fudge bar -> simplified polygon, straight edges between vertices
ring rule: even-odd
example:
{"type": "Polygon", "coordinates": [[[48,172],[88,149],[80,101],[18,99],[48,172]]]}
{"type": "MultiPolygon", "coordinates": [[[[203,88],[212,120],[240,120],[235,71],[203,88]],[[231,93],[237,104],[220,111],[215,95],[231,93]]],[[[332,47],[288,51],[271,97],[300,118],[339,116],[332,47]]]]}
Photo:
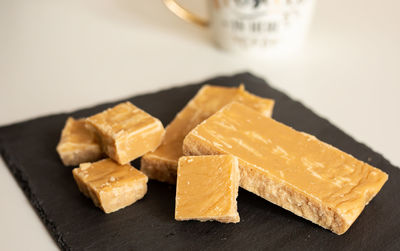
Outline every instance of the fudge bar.
{"type": "Polygon", "coordinates": [[[338,234],[346,232],[369,202],[380,190],[388,178],[387,174],[343,152],[338,149],[319,140],[313,136],[297,131],[239,103],[232,103],[222,109],[191,131],[186,137],[183,144],[183,152],[187,155],[230,154],[238,157],[241,178],[240,183],[241,187],[262,197],[267,200],[338,234]]]}
{"type": "Polygon", "coordinates": [[[274,104],[274,100],[259,97],[246,92],[243,85],[237,88],[204,85],[198,92],[192,100],[178,113],[174,119],[166,128],[165,136],[162,143],[154,152],[150,152],[142,157],[141,162],[141,169],[149,178],[158,180],[164,182],[175,184],[176,180],[177,167],[179,157],[183,156],[182,149],[183,138],[197,125],[204,120],[232,101],[236,101],[246,105],[258,111],[266,116],[271,116],[274,104]]]}

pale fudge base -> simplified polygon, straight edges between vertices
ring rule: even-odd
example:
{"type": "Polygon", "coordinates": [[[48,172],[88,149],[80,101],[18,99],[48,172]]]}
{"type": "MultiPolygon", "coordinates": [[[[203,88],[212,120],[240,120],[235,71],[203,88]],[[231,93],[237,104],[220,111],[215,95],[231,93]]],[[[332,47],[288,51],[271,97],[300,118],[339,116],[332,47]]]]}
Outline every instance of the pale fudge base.
{"type": "MultiPolygon", "coordinates": [[[[353,222],[348,222],[339,214],[330,208],[306,195],[289,185],[281,182],[264,172],[259,168],[239,159],[240,179],[240,186],[245,189],[267,200],[292,212],[297,215],[309,220],[315,223],[340,235],[347,231],[353,222]]],[[[185,155],[208,155],[223,154],[225,153],[216,151],[199,143],[191,137],[187,137],[184,142],[183,151],[185,155]]],[[[366,204],[374,197],[371,193],[367,198],[366,204]]]]}
{"type": "Polygon", "coordinates": [[[65,166],[77,166],[81,163],[95,161],[100,159],[103,155],[100,145],[96,144],[81,144],[69,143],[60,144],[57,148],[57,151],[62,161],[65,166]],[[69,150],[73,148],[75,150],[69,150]]]}
{"type": "Polygon", "coordinates": [[[84,119],[80,119],[76,120],[70,116],[66,122],[61,134],[60,142],[58,144],[56,149],[62,161],[65,166],[76,166],[84,162],[90,162],[99,160],[103,155],[100,144],[99,140],[96,135],[96,134],[86,128],[86,123],[84,119]]]}
{"type": "Polygon", "coordinates": [[[104,211],[105,213],[109,213],[114,212],[127,206],[131,205],[140,199],[142,199],[147,192],[147,183],[146,185],[147,180],[143,180],[143,181],[136,183],[129,187],[116,188],[111,191],[107,193],[102,193],[100,196],[100,201],[110,201],[106,204],[101,204],[100,206],[104,211]]]}
{"type": "Polygon", "coordinates": [[[151,179],[153,179],[171,184],[176,184],[177,169],[177,165],[178,165],[177,161],[158,157],[150,153],[145,155],[141,159],[141,171],[147,175],[151,179]]]}
{"type": "Polygon", "coordinates": [[[239,223],[240,221],[240,217],[237,213],[235,214],[229,215],[222,217],[218,217],[216,216],[212,217],[208,217],[190,218],[180,217],[176,217],[174,218],[178,221],[185,221],[194,220],[202,222],[213,221],[217,221],[223,223],[239,223]]]}
{"type": "MultiPolygon", "coordinates": [[[[228,212],[221,215],[213,215],[193,216],[193,212],[189,214],[182,212],[183,208],[180,208],[181,200],[185,200],[185,198],[180,198],[178,203],[178,196],[180,187],[179,186],[184,184],[178,179],[177,193],[175,215],[175,219],[178,221],[196,220],[201,222],[212,221],[217,221],[223,223],[236,223],[240,222],[240,217],[237,210],[237,203],[236,199],[238,195],[239,186],[240,178],[240,174],[237,161],[234,156],[228,156],[234,160],[232,168],[230,173],[231,173],[229,180],[229,188],[232,193],[230,195],[232,199],[228,212]]],[[[213,156],[219,158],[217,157],[225,158],[227,155],[223,155],[219,156],[213,156]]],[[[213,165],[216,161],[210,161],[208,165],[213,165]]],[[[185,179],[186,182],[191,183],[190,179],[185,179]]],[[[200,201],[196,201],[196,203],[202,203],[201,199],[200,201]]],[[[211,156],[199,156],[202,157],[213,157],[211,156]]],[[[197,196],[197,194],[193,194],[193,196],[197,196]]],[[[178,170],[178,176],[180,173],[178,170]]],[[[202,171],[196,171],[200,173],[202,171]]],[[[185,193],[184,189],[182,193],[185,193]]]]}

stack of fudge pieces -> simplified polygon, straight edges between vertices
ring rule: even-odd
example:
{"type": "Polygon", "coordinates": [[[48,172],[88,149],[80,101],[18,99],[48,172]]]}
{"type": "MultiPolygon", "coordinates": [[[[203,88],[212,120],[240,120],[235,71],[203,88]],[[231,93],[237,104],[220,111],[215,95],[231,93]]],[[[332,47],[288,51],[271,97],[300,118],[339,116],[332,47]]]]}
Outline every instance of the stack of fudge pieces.
{"type": "Polygon", "coordinates": [[[239,186],[273,203],[338,234],[346,232],[372,198],[378,193],[388,178],[387,174],[305,133],[297,131],[271,118],[274,101],[256,96],[247,92],[242,85],[236,88],[205,85],[199,91],[164,130],[162,122],[128,102],[119,105],[85,119],[75,120],[69,117],[63,130],[57,150],[64,165],[80,167],[73,169],[73,176],[81,192],[92,199],[95,205],[110,213],[130,205],[146,195],[148,178],[176,185],[175,220],[213,220],[226,223],[236,223],[240,221],[236,201],[239,186]],[[141,156],[141,172],[128,163],[141,156]]]}

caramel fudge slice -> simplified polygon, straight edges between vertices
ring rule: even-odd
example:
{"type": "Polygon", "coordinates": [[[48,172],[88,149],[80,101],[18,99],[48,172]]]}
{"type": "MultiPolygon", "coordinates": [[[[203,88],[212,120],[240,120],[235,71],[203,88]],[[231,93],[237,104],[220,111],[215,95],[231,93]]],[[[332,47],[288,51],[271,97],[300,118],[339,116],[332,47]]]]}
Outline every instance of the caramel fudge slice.
{"type": "Polygon", "coordinates": [[[183,150],[186,155],[231,154],[238,157],[241,175],[240,186],[288,210],[338,234],[346,232],[368,203],[380,190],[388,178],[387,174],[325,143],[310,135],[295,130],[261,114],[241,104],[233,103],[228,105],[212,116],[189,133],[184,140],[183,150]]]}
{"type": "Polygon", "coordinates": [[[192,156],[182,157],[179,159],[177,179],[175,220],[193,220],[206,221],[213,220],[225,223],[236,223],[240,221],[239,215],[237,211],[237,205],[236,198],[238,194],[239,179],[240,179],[237,158],[231,155],[218,155],[214,156],[192,156]]]}
{"type": "Polygon", "coordinates": [[[86,123],[84,119],[75,120],[73,117],[69,117],[66,122],[65,126],[62,132],[60,141],[56,148],[59,155],[64,165],[69,166],[76,166],[84,162],[88,162],[95,161],[101,158],[103,154],[97,137],[94,132],[88,130],[85,126],[86,123]]]}
{"type": "Polygon", "coordinates": [[[266,116],[271,116],[274,104],[274,100],[259,97],[246,92],[243,85],[238,88],[234,88],[204,85],[191,101],[178,113],[174,119],[166,128],[166,133],[162,143],[156,150],[143,156],[141,160],[141,170],[150,178],[169,183],[175,184],[177,171],[178,159],[183,155],[182,150],[182,145],[184,137],[198,124],[232,101],[236,101],[246,105],[258,111],[266,116]]]}
{"type": "Polygon", "coordinates": [[[160,144],[164,134],[164,129],[162,123],[158,120],[129,102],[125,102],[88,118],[87,121],[90,128],[97,133],[100,137],[103,149],[106,154],[120,164],[125,164],[146,153],[155,150],[160,144]]]}
{"type": "Polygon", "coordinates": [[[77,184],[80,191],[86,196],[92,199],[95,205],[101,208],[106,213],[114,212],[132,204],[143,197],[147,191],[148,177],[136,169],[129,164],[121,165],[110,159],[105,159],[94,163],[82,163],[79,168],[73,169],[73,176],[77,184]]]}

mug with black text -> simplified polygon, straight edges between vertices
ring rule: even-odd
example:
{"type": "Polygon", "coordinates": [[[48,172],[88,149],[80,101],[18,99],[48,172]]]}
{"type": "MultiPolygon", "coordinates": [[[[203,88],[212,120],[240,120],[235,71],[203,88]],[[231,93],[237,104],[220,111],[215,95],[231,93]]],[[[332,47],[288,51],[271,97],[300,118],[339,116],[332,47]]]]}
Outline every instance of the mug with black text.
{"type": "Polygon", "coordinates": [[[296,50],[303,44],[308,28],[310,24],[315,0],[207,0],[209,15],[209,20],[202,19],[182,7],[173,0],[163,0],[167,7],[178,16],[185,20],[205,27],[209,27],[217,46],[228,51],[253,52],[275,51],[275,52],[296,50]]]}

